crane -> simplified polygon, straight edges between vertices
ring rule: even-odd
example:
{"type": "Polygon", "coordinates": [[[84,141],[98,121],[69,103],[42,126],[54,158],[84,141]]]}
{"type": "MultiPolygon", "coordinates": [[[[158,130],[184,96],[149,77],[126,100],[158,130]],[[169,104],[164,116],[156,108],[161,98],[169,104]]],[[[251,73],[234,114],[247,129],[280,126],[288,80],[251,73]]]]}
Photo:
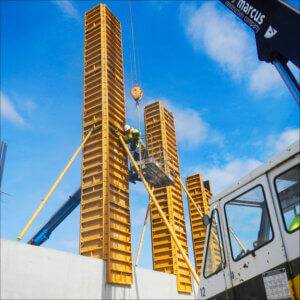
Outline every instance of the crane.
{"type": "Polygon", "coordinates": [[[287,64],[290,61],[300,69],[300,12],[289,4],[281,0],[218,0],[220,1],[254,31],[255,35],[257,49],[258,59],[273,64],[279,73],[298,105],[300,105],[300,86],[287,64]]]}
{"type": "Polygon", "coordinates": [[[67,199],[63,204],[52,216],[40,229],[28,242],[28,244],[39,246],[49,239],[50,235],[79,204],[80,204],[81,188],[78,188],[76,192],[67,199]]]}

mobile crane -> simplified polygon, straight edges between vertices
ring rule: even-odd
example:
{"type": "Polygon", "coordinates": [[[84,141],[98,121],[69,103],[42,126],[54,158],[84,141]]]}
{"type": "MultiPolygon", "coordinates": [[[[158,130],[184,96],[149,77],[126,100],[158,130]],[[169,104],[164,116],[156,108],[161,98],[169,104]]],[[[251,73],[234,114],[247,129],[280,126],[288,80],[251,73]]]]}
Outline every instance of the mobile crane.
{"type": "MultiPolygon", "coordinates": [[[[204,216],[203,221],[208,227],[205,244],[204,256],[199,285],[198,299],[300,299],[300,252],[299,248],[300,238],[299,230],[300,208],[300,190],[299,185],[300,171],[299,140],[286,150],[255,170],[219,195],[211,199],[209,216],[204,216]],[[242,249],[236,241],[238,237],[248,249],[242,249]]],[[[285,2],[278,0],[219,0],[226,6],[255,32],[257,51],[259,60],[274,64],[298,105],[300,104],[300,91],[299,84],[287,65],[289,61],[300,68],[300,12],[285,2]]]]}
{"type": "Polygon", "coordinates": [[[203,262],[197,299],[300,299],[300,221],[300,163],[299,140],[282,152],[238,181],[220,194],[210,200],[210,211],[208,216],[204,216],[203,220],[208,227],[206,234],[203,262]],[[243,244],[242,248],[237,241],[243,244]]]}

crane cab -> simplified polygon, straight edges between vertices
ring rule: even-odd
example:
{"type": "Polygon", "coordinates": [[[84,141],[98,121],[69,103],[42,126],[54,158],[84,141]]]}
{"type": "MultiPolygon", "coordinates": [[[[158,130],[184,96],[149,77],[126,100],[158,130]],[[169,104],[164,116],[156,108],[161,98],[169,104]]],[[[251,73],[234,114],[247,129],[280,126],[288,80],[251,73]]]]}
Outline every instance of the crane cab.
{"type": "Polygon", "coordinates": [[[256,169],[224,192],[211,199],[210,204],[209,220],[206,216],[207,228],[204,255],[197,299],[300,299],[300,256],[299,252],[300,238],[300,226],[299,221],[300,215],[299,190],[300,166],[299,141],[266,163],[256,169]]]}

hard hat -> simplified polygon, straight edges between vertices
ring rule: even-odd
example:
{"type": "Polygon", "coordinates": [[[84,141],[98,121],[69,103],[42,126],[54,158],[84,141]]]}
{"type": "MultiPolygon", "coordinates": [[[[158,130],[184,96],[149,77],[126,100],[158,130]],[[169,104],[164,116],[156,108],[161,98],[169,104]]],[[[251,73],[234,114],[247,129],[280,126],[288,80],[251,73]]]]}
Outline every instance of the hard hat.
{"type": "Polygon", "coordinates": [[[127,131],[131,128],[130,127],[127,123],[124,127],[124,130],[127,131]]]}
{"type": "Polygon", "coordinates": [[[143,95],[143,92],[140,86],[136,85],[132,87],[130,91],[131,95],[136,102],[139,103],[143,95]]]}

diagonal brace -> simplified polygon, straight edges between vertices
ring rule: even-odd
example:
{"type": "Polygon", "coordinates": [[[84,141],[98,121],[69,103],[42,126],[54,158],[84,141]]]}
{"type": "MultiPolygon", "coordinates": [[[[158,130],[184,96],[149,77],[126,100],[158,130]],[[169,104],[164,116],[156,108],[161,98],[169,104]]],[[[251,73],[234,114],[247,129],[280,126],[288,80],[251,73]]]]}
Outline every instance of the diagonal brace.
{"type": "Polygon", "coordinates": [[[90,129],[90,130],[85,137],[81,144],[77,149],[67,164],[54,183],[48,192],[46,196],[42,200],[38,207],[28,222],[25,226],[20,234],[17,238],[17,240],[21,240],[24,236],[33,222],[37,217],[41,211],[60,182],[72,164],[82,148],[90,136],[94,129],[94,127],[90,129]]]}
{"type": "Polygon", "coordinates": [[[152,202],[155,206],[160,216],[164,222],[179,251],[198,285],[200,280],[198,275],[192,265],[189,259],[176,235],[176,234],[173,229],[166,217],[158,202],[151,189],[149,185],[143,175],[137,164],[126,145],[122,136],[119,132],[118,135],[122,145],[130,159],[130,160],[136,171],[139,175],[150,197],[152,202]]]}

